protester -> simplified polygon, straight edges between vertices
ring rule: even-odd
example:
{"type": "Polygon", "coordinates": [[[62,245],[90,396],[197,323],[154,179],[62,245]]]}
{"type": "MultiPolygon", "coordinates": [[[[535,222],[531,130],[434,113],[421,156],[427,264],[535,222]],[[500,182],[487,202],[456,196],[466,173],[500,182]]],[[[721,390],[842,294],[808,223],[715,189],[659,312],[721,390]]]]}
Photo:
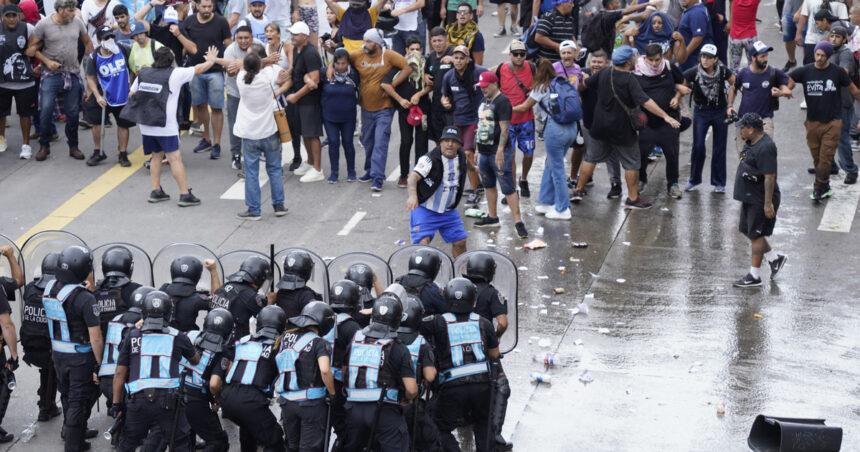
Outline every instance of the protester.
{"type": "Polygon", "coordinates": [[[292,82],[293,92],[286,96],[286,102],[296,105],[298,127],[291,131],[296,137],[301,136],[307,151],[308,161],[295,170],[295,174],[302,176],[299,181],[306,183],[326,180],[321,167],[321,155],[322,117],[319,88],[321,58],[315,47],[311,44],[309,27],[303,22],[294,22],[290,29],[293,50],[292,59],[293,64],[292,73],[292,82]]]}
{"type": "Polygon", "coordinates": [[[133,77],[144,67],[151,67],[154,60],[153,58],[155,50],[164,46],[160,43],[150,38],[143,23],[135,21],[131,26],[132,29],[128,35],[133,39],[129,45],[130,51],[128,62],[129,70],[133,77]]]}
{"type": "Polygon", "coordinates": [[[353,140],[356,123],[356,108],[359,94],[358,85],[359,81],[357,72],[349,65],[349,53],[343,48],[339,48],[334,53],[331,65],[334,69],[330,77],[326,75],[321,83],[321,101],[323,122],[329,142],[328,149],[331,171],[328,179],[328,183],[337,183],[339,176],[340,148],[342,144],[347,168],[346,182],[353,182],[357,180],[355,165],[355,148],[353,140]]]}
{"type": "Polygon", "coordinates": [[[418,38],[422,49],[425,48],[426,38],[426,23],[422,15],[422,9],[429,0],[398,0],[392,3],[391,16],[398,18],[398,23],[393,27],[396,31],[392,38],[392,44],[393,50],[403,55],[407,54],[409,37],[414,36],[418,38]]]}
{"type": "Polygon", "coordinates": [[[516,36],[520,33],[516,25],[519,15],[518,10],[519,4],[519,0],[490,0],[490,3],[497,4],[497,13],[500,29],[493,37],[503,37],[507,35],[506,27],[505,27],[509,9],[511,20],[510,31],[512,36],[516,36]]]}
{"type": "Polygon", "coordinates": [[[685,48],[685,60],[679,57],[680,67],[683,72],[696,66],[699,61],[699,54],[705,45],[710,44],[714,45],[714,35],[712,27],[712,20],[705,5],[699,2],[701,0],[680,0],[684,10],[678,30],[684,41],[685,48]]]}
{"type": "Polygon", "coordinates": [[[376,26],[376,22],[380,12],[385,4],[387,0],[376,0],[371,6],[368,0],[349,0],[349,7],[345,9],[338,5],[337,1],[331,0],[325,0],[328,8],[335,12],[340,23],[338,31],[342,38],[344,47],[351,53],[360,50],[363,43],[365,33],[376,26]]]}
{"type": "Polygon", "coordinates": [[[459,4],[456,9],[456,20],[451,22],[446,20],[447,25],[446,28],[449,46],[465,46],[470,52],[469,57],[478,65],[482,65],[485,49],[485,41],[483,35],[479,29],[473,15],[474,7],[468,2],[464,2],[459,4]]]}
{"type": "Polygon", "coordinates": [[[453,47],[447,44],[447,32],[440,25],[430,30],[431,51],[427,55],[425,78],[425,83],[432,87],[431,107],[429,112],[428,127],[428,138],[438,145],[442,131],[445,125],[453,123],[452,114],[441,105],[443,77],[453,66],[453,47]]]}
{"type": "Polygon", "coordinates": [[[730,29],[729,34],[729,67],[733,72],[737,72],[741,65],[743,53],[746,52],[748,60],[752,59],[750,52],[753,43],[757,41],[756,18],[760,0],[734,0],[730,1],[731,9],[731,20],[729,24],[730,29]]]}
{"type": "Polygon", "coordinates": [[[32,154],[29,131],[31,122],[30,116],[38,113],[36,106],[38,98],[38,89],[31,59],[25,53],[27,49],[27,40],[33,35],[34,27],[27,23],[19,20],[20,8],[12,3],[2,7],[2,36],[5,47],[0,51],[3,61],[4,70],[0,75],[0,152],[5,152],[9,146],[5,137],[6,119],[11,113],[12,100],[14,99],[22,133],[22,143],[19,157],[23,159],[29,159],[32,154]]]}
{"type": "MultiPolygon", "coordinates": [[[[856,127],[854,112],[854,102],[848,90],[842,90],[842,124],[837,153],[839,166],[846,172],[844,184],[853,184],[857,182],[858,174],[858,167],[854,162],[851,144],[850,131],[856,127]]],[[[852,51],[847,47],[848,31],[844,26],[834,24],[831,28],[830,34],[828,38],[834,49],[833,55],[829,58],[829,62],[844,69],[852,80],[856,80],[857,72],[857,62],[852,51]]]]}
{"type": "Polygon", "coordinates": [[[535,33],[534,41],[539,46],[538,55],[553,62],[558,61],[560,59],[558,48],[561,42],[574,39],[578,28],[578,18],[574,17],[572,13],[574,6],[573,0],[556,0],[552,10],[540,18],[535,33]]]}
{"type": "MultiPolygon", "coordinates": [[[[496,73],[502,94],[509,99],[512,105],[522,104],[528,96],[532,86],[536,68],[532,62],[526,63],[527,54],[525,44],[515,39],[509,46],[510,62],[502,63],[489,71],[496,73]]],[[[527,178],[532,165],[535,146],[535,116],[533,111],[530,109],[524,112],[513,112],[510,122],[510,138],[512,149],[518,148],[523,154],[520,169],[519,190],[519,197],[530,198],[530,191],[527,178]]],[[[570,70],[574,78],[579,75],[579,67],[573,63],[577,70],[570,70]]]]}
{"type": "Polygon", "coordinates": [[[483,16],[483,0],[442,0],[441,5],[440,14],[445,23],[446,29],[452,24],[461,20],[461,16],[465,15],[461,9],[460,10],[461,5],[466,4],[469,10],[467,21],[472,21],[472,19],[477,26],[477,18],[483,16]],[[477,13],[477,17],[473,15],[473,12],[477,13]]]}
{"type": "Polygon", "coordinates": [[[248,50],[252,43],[262,43],[253,36],[252,29],[247,25],[241,25],[236,30],[234,37],[235,41],[230,44],[224,51],[224,57],[215,61],[226,69],[226,76],[225,80],[226,94],[227,120],[230,145],[231,161],[232,169],[242,170],[242,139],[233,132],[237,119],[237,113],[240,101],[240,96],[237,84],[237,75],[242,70],[244,58],[247,54],[248,50]]]}
{"type": "Polygon", "coordinates": [[[261,42],[265,41],[265,27],[272,21],[265,13],[267,10],[266,0],[251,0],[249,3],[249,7],[250,13],[243,19],[248,26],[250,27],[253,38],[261,42]]]}
{"type": "Polygon", "coordinates": [[[848,10],[845,4],[839,1],[821,0],[804,0],[802,4],[797,25],[795,37],[795,42],[797,46],[802,46],[804,52],[803,61],[804,65],[810,64],[814,62],[815,46],[821,41],[827,38],[829,31],[829,27],[824,30],[817,28],[814,23],[809,23],[809,18],[812,17],[814,21],[827,20],[831,22],[838,20],[849,20],[848,10]]]}
{"type": "MultiPolygon", "coordinates": [[[[800,12],[804,0],[788,0],[783,4],[781,27],[782,25],[782,38],[787,56],[787,60],[783,68],[783,72],[787,72],[797,65],[796,52],[797,44],[795,40],[798,33],[798,22],[801,16],[800,12]]],[[[805,30],[800,31],[805,35],[805,30]]]]}
{"type": "Polygon", "coordinates": [[[647,19],[640,24],[633,33],[635,46],[640,54],[644,54],[647,46],[651,44],[657,44],[661,46],[665,59],[670,61],[674,55],[679,61],[686,50],[682,37],[679,32],[676,32],[668,16],[664,13],[660,11],[653,11],[647,19]]]}

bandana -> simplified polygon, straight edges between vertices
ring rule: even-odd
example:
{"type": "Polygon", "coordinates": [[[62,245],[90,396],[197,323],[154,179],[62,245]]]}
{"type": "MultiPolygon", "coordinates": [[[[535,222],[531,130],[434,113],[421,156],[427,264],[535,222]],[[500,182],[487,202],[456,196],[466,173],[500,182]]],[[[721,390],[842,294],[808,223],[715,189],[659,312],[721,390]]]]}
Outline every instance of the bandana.
{"type": "Polygon", "coordinates": [[[455,22],[449,25],[446,28],[448,39],[448,44],[451,46],[464,45],[470,49],[478,32],[478,26],[474,21],[470,21],[461,28],[458,27],[459,23],[455,22]]]}
{"type": "Polygon", "coordinates": [[[661,65],[657,68],[655,68],[648,63],[646,57],[643,55],[637,58],[634,70],[634,74],[641,75],[648,77],[655,77],[661,75],[668,66],[668,61],[664,59],[661,61],[661,65]]]}
{"type": "Polygon", "coordinates": [[[652,43],[659,44],[664,47],[664,53],[668,50],[668,46],[671,45],[672,37],[674,30],[674,26],[665,13],[657,11],[654,11],[639,27],[639,33],[634,39],[635,46],[639,50],[640,54],[644,54],[647,46],[652,43]],[[653,19],[657,16],[661,17],[663,21],[663,28],[659,33],[654,31],[651,26],[653,19]]]}
{"type": "Polygon", "coordinates": [[[101,42],[100,46],[106,50],[113,54],[117,54],[121,52],[115,41],[113,38],[111,38],[101,42]]]}
{"type": "Polygon", "coordinates": [[[419,90],[422,88],[425,70],[425,65],[426,61],[425,57],[418,52],[411,52],[406,55],[406,61],[412,68],[412,72],[408,78],[408,81],[412,83],[415,89],[419,90]]]}

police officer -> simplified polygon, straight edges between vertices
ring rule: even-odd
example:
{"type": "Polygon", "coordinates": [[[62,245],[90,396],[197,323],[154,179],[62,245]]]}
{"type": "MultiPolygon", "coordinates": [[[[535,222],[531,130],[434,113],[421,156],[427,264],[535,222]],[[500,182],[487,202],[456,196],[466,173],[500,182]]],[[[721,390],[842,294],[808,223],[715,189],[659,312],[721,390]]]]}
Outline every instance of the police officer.
{"type": "Polygon", "coordinates": [[[447,451],[460,449],[457,441],[451,432],[457,427],[459,420],[467,417],[475,422],[473,429],[477,451],[490,451],[492,446],[488,420],[491,402],[491,391],[489,361],[499,357],[498,341],[490,321],[473,312],[477,296],[475,284],[464,278],[455,278],[447,283],[444,292],[444,298],[448,308],[446,313],[434,316],[432,321],[422,323],[422,333],[433,340],[439,368],[440,391],[435,412],[435,420],[440,432],[443,448],[447,451]]]}
{"type": "Polygon", "coordinates": [[[322,300],[322,297],[305,284],[310,280],[313,270],[314,262],[308,252],[297,250],[289,252],[284,260],[283,266],[284,274],[276,286],[278,290],[275,303],[284,311],[287,318],[298,316],[305,305],[315,300],[322,300]]]}
{"type": "Polygon", "coordinates": [[[85,436],[94,436],[96,432],[87,431],[87,423],[93,404],[99,397],[99,390],[94,381],[97,377],[102,356],[104,344],[100,326],[98,305],[93,294],[82,285],[91,275],[93,258],[90,250],[82,246],[70,246],[60,253],[55,280],[47,282],[43,296],[43,300],[52,344],[52,356],[64,414],[63,434],[66,451],[78,451],[90,447],[85,441],[85,436]]]}
{"type": "Polygon", "coordinates": [[[131,282],[134,262],[132,253],[125,246],[117,245],[108,249],[102,257],[102,270],[104,278],[97,283],[93,291],[99,306],[102,334],[106,337],[109,323],[118,315],[128,310],[131,302],[133,292],[141,286],[137,283],[131,282]]]}
{"type": "MultiPolygon", "coordinates": [[[[505,298],[492,284],[496,270],[496,263],[492,256],[487,253],[479,252],[469,257],[466,267],[466,272],[463,276],[476,285],[477,294],[474,312],[491,322],[496,321],[495,332],[500,340],[508,326],[507,312],[507,302],[505,298]]],[[[510,386],[500,359],[490,360],[493,372],[493,387],[495,392],[491,409],[496,447],[498,449],[510,450],[514,446],[502,437],[501,433],[507,409],[507,403],[511,393],[510,386]]]]}
{"type": "MultiPolygon", "coordinates": [[[[2,423],[11,395],[11,391],[8,387],[8,380],[19,365],[17,343],[17,337],[14,324],[11,318],[11,308],[9,301],[14,299],[14,291],[25,281],[13,253],[12,247],[7,245],[0,250],[9,262],[12,269],[13,278],[4,278],[0,283],[0,327],[2,327],[2,341],[0,341],[0,382],[0,417],[0,423],[2,423]],[[7,358],[4,345],[9,348],[9,358],[7,358]]],[[[14,435],[8,433],[0,426],[0,443],[10,442],[14,439],[14,435]]]]}
{"type": "Polygon", "coordinates": [[[323,337],[335,327],[335,314],[330,306],[320,301],[314,301],[307,304],[300,315],[289,319],[290,323],[298,328],[283,333],[280,349],[276,357],[278,377],[275,387],[281,408],[281,418],[287,444],[287,450],[291,452],[323,450],[326,436],[326,416],[335,394],[334,381],[330,365],[332,350],[330,344],[323,337]]]}
{"type": "Polygon", "coordinates": [[[221,284],[215,261],[211,259],[207,259],[201,264],[200,260],[192,256],[182,256],[174,260],[170,265],[171,283],[162,285],[161,290],[170,295],[173,306],[173,311],[170,320],[170,326],[184,332],[199,329],[196,322],[199,311],[210,310],[210,301],[209,294],[198,292],[196,288],[202,274],[203,265],[209,271],[212,291],[219,289],[221,284]]]}
{"type": "Polygon", "coordinates": [[[257,333],[241,338],[235,345],[235,357],[227,375],[221,397],[222,415],[240,426],[240,445],[243,452],[256,452],[258,444],[263,446],[264,451],[284,451],[283,429],[268,406],[278,373],[275,357],[277,350],[276,342],[285,328],[287,319],[282,308],[271,305],[263,308],[256,318],[257,333]]]}
{"type": "Polygon", "coordinates": [[[35,366],[39,369],[40,383],[37,391],[39,412],[37,420],[43,422],[60,415],[60,411],[56,404],[56,395],[57,391],[55,374],[51,354],[51,338],[49,332],[48,322],[42,300],[43,293],[48,282],[54,280],[56,272],[59,253],[49,253],[43,259],[41,266],[41,276],[25,286],[24,293],[24,306],[20,331],[20,338],[24,352],[23,361],[31,366],[35,366]]]}
{"type": "Polygon", "coordinates": [[[410,353],[418,384],[419,396],[404,411],[407,424],[410,434],[410,440],[413,446],[409,450],[438,450],[438,443],[439,437],[438,430],[432,420],[427,417],[426,405],[420,395],[421,391],[436,380],[437,372],[435,365],[435,358],[431,346],[419,331],[424,315],[424,310],[423,306],[418,298],[410,294],[406,296],[403,318],[398,329],[398,341],[407,347],[410,353]]]}
{"type": "Polygon", "coordinates": [[[372,309],[374,299],[373,292],[375,290],[377,294],[382,293],[382,288],[375,273],[373,271],[370,266],[362,263],[355,263],[348,268],[344,278],[357,284],[360,291],[359,303],[359,307],[353,314],[354,318],[362,328],[368,325],[370,321],[370,312],[372,309]]]}
{"type": "Polygon", "coordinates": [[[400,299],[392,293],[383,292],[374,303],[369,326],[356,333],[349,347],[343,371],[347,386],[347,400],[346,405],[348,430],[346,450],[355,451],[365,448],[372,449],[375,443],[381,451],[406,451],[408,443],[407,430],[400,403],[408,403],[416,397],[418,392],[412,360],[408,348],[396,340],[403,310],[400,299]]]}
{"type": "Polygon", "coordinates": [[[427,248],[417,250],[410,256],[407,274],[397,278],[396,282],[403,286],[407,292],[417,296],[424,306],[427,315],[442,314],[445,310],[445,305],[442,295],[442,290],[434,281],[438,275],[441,265],[441,258],[436,251],[427,248]]]}
{"type": "MultiPolygon", "coordinates": [[[[331,405],[331,424],[337,436],[332,450],[338,451],[342,449],[346,443],[345,439],[347,434],[344,387],[344,381],[342,368],[345,363],[345,357],[346,351],[356,332],[362,330],[359,322],[353,317],[360,309],[361,287],[350,279],[339,280],[331,286],[329,300],[331,308],[336,313],[335,326],[325,335],[325,339],[329,342],[333,349],[331,366],[334,378],[335,392],[335,397],[331,405]]],[[[366,266],[363,264],[354,264],[351,268],[359,265],[366,266]]],[[[370,316],[366,316],[369,323],[370,316]]]]}
{"type": "Polygon", "coordinates": [[[270,262],[259,256],[252,256],[245,259],[237,272],[227,277],[227,283],[213,293],[210,303],[211,309],[220,308],[228,310],[232,315],[235,330],[233,336],[238,339],[250,334],[249,321],[258,314],[263,307],[270,303],[269,298],[273,301],[275,295],[272,291],[268,295],[268,299],[258,294],[258,290],[271,275],[270,262]]]}
{"type": "Polygon", "coordinates": [[[233,356],[232,346],[229,342],[234,329],[234,322],[232,314],[227,309],[215,308],[206,315],[202,331],[192,330],[186,334],[200,354],[200,360],[195,366],[183,359],[180,364],[186,366],[185,386],[186,404],[185,411],[187,420],[195,434],[206,442],[205,451],[210,452],[222,452],[229,449],[228,435],[222,428],[217,412],[218,401],[213,394],[220,394],[223,380],[233,356]]]}
{"type": "Polygon", "coordinates": [[[175,450],[189,451],[189,429],[182,404],[178,403],[178,389],[180,385],[180,359],[185,358],[192,364],[198,364],[200,357],[188,337],[168,325],[167,318],[172,308],[170,296],[162,291],[151,291],[145,296],[143,304],[143,322],[140,328],[133,328],[120,345],[113,387],[113,404],[110,411],[114,418],[126,415],[118,451],[134,451],[147,436],[151,428],[159,426],[163,435],[175,441],[175,450]],[[127,393],[128,404],[121,399],[123,384],[127,393]]]}

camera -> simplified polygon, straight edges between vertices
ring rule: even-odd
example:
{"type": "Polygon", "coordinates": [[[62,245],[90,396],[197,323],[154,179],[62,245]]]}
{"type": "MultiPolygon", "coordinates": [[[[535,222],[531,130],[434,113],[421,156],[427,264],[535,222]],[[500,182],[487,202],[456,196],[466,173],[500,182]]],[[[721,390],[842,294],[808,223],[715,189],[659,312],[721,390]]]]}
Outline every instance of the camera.
{"type": "Polygon", "coordinates": [[[724,119],[724,124],[731,124],[736,122],[740,119],[737,113],[733,111],[732,111],[730,115],[724,119]]]}

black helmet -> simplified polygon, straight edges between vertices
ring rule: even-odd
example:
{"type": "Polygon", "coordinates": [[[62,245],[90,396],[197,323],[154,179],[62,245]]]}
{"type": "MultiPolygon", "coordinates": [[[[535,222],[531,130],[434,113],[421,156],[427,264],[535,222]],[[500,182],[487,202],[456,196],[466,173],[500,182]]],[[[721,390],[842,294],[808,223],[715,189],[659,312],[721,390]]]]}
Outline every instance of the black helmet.
{"type": "Polygon", "coordinates": [[[133,291],[130,302],[129,310],[137,313],[142,314],[143,310],[145,297],[150,293],[156,290],[154,287],[148,286],[141,286],[133,291]]]}
{"type": "Polygon", "coordinates": [[[270,262],[266,259],[260,256],[250,256],[243,261],[238,271],[227,278],[228,282],[245,282],[254,285],[259,288],[270,276],[270,262]]]}
{"type": "Polygon", "coordinates": [[[344,279],[336,282],[331,286],[329,301],[332,309],[338,312],[347,312],[351,313],[360,309],[359,305],[361,293],[361,289],[358,284],[348,279],[344,279]]]}
{"type": "Polygon", "coordinates": [[[169,317],[173,307],[170,296],[165,292],[157,290],[152,290],[144,297],[143,306],[143,315],[144,321],[141,330],[146,331],[156,330],[161,331],[167,327],[169,317]]]}
{"type": "Polygon", "coordinates": [[[437,276],[441,266],[441,259],[437,250],[427,248],[423,248],[413,252],[409,259],[408,268],[408,273],[410,274],[422,276],[433,281],[437,276]]]}
{"type": "Polygon", "coordinates": [[[229,340],[233,330],[234,324],[233,316],[228,310],[221,308],[216,308],[209,312],[205,318],[202,331],[198,336],[196,345],[203,349],[216,353],[221,351],[224,344],[229,340]]]}
{"type": "Polygon", "coordinates": [[[58,266],[59,253],[48,253],[43,259],[41,265],[41,277],[35,282],[35,286],[40,289],[44,289],[49,281],[56,279],[56,273],[58,266]]]}
{"type": "Polygon", "coordinates": [[[279,289],[293,290],[305,287],[307,282],[311,277],[314,265],[314,262],[311,257],[307,252],[299,250],[295,250],[289,252],[284,259],[283,267],[284,273],[281,279],[276,286],[279,289]]]}
{"type": "Polygon", "coordinates": [[[91,252],[88,248],[77,245],[67,247],[61,252],[58,258],[57,264],[56,279],[65,284],[78,284],[83,282],[92,271],[93,258],[91,252]]]}
{"type": "Polygon", "coordinates": [[[351,264],[347,270],[345,275],[345,279],[349,280],[364,288],[369,290],[373,288],[373,271],[371,267],[362,263],[351,264]]]}
{"type": "MultiPolygon", "coordinates": [[[[133,256],[130,250],[124,246],[119,245],[109,248],[101,258],[102,272],[105,278],[116,277],[120,279],[124,279],[126,284],[130,280],[133,270],[133,256]]],[[[123,285],[121,283],[116,285],[123,285]]]]}
{"type": "Polygon", "coordinates": [[[398,333],[418,333],[425,311],[423,305],[419,299],[413,295],[408,294],[404,303],[402,320],[398,329],[398,333]]]}
{"type": "Polygon", "coordinates": [[[492,256],[484,252],[478,252],[470,256],[466,265],[466,272],[463,276],[476,284],[481,282],[490,283],[493,281],[497,265],[492,256]]]}
{"type": "Polygon", "coordinates": [[[399,298],[395,294],[384,292],[381,296],[376,299],[373,306],[371,317],[371,324],[363,329],[363,333],[369,337],[378,339],[393,338],[397,336],[397,330],[401,322],[403,311],[403,307],[399,298]]]}
{"type": "Polygon", "coordinates": [[[447,283],[444,290],[444,299],[447,305],[449,312],[457,314],[464,314],[472,312],[475,306],[477,292],[476,287],[472,282],[465,278],[454,278],[447,283]]]}
{"type": "Polygon", "coordinates": [[[173,283],[184,283],[196,286],[199,281],[202,274],[203,267],[201,261],[195,257],[191,256],[181,256],[172,261],[170,268],[171,279],[173,283]]]}
{"type": "Polygon", "coordinates": [[[276,305],[267,305],[256,315],[256,336],[261,336],[269,339],[274,340],[285,330],[287,320],[286,315],[282,308],[276,305]]]}
{"type": "Polygon", "coordinates": [[[335,313],[329,305],[321,301],[312,301],[303,308],[300,315],[289,319],[290,323],[300,328],[311,326],[315,326],[318,328],[320,337],[325,335],[335,326],[335,313]]]}
{"type": "Polygon", "coordinates": [[[395,26],[399,23],[399,17],[392,16],[390,10],[386,10],[380,13],[379,13],[376,25],[377,28],[385,32],[389,32],[393,31],[395,26]]]}

